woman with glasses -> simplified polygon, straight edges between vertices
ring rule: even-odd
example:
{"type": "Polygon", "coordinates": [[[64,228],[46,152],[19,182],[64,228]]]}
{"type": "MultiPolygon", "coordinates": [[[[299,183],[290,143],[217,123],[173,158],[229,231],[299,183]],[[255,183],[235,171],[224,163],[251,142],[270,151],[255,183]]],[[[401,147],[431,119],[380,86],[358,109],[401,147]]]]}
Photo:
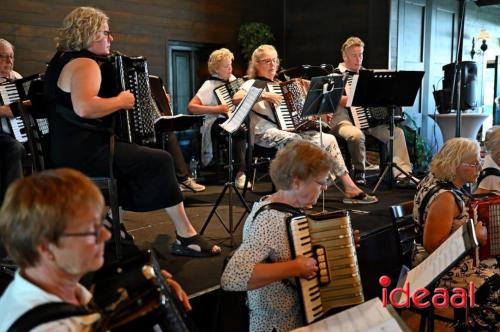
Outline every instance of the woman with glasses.
{"type": "MultiPolygon", "coordinates": [[[[243,241],[230,260],[221,278],[221,285],[225,290],[236,291],[247,291],[248,304],[250,316],[250,331],[288,331],[304,325],[295,277],[311,278],[316,275],[318,268],[315,258],[300,256],[292,260],[287,230],[286,219],[292,214],[272,209],[266,210],[256,215],[261,208],[271,203],[283,203],[297,209],[309,208],[315,204],[322,191],[327,189],[330,169],[333,167],[334,161],[330,154],[312,143],[298,138],[279,151],[270,166],[270,175],[277,191],[255,203],[245,223],[243,233],[243,241]]],[[[355,231],[355,236],[359,239],[359,232],[355,231]]]]}
{"type": "MultiPolygon", "coordinates": [[[[128,90],[109,96],[109,86],[104,82],[110,82],[114,79],[101,74],[100,61],[110,53],[111,44],[113,40],[108,23],[109,19],[101,10],[90,7],[77,7],[65,17],[57,39],[57,52],[50,62],[46,72],[45,81],[46,94],[52,98],[54,106],[51,110],[50,134],[51,138],[51,162],[57,167],[74,167],[89,176],[103,176],[109,173],[110,133],[114,132],[115,112],[134,107],[134,95],[128,90]]],[[[131,144],[118,140],[115,145],[113,167],[118,184],[120,205],[126,210],[141,212],[165,208],[176,229],[176,240],[172,247],[172,253],[180,255],[197,256],[210,256],[219,254],[221,249],[199,236],[187,217],[183,203],[183,198],[176,178],[173,160],[170,154],[162,150],[131,144]]]]}
{"type": "MultiPolygon", "coordinates": [[[[469,220],[470,217],[467,210],[467,196],[462,190],[465,184],[475,182],[481,169],[480,156],[480,149],[477,142],[466,138],[452,138],[446,142],[432,160],[429,174],[419,183],[414,200],[413,216],[416,227],[416,236],[412,262],[414,266],[418,265],[441,245],[452,233],[469,220]]],[[[451,272],[444,276],[441,280],[441,287],[469,287],[469,281],[473,279],[475,288],[480,287],[487,278],[498,272],[498,266],[495,259],[489,259],[482,262],[478,268],[474,267],[472,263],[472,258],[466,258],[454,267],[451,272]]],[[[487,238],[487,231],[480,221],[475,226],[476,234],[480,244],[484,244],[487,238]]]]}
{"type": "MultiPolygon", "coordinates": [[[[250,128],[254,129],[255,140],[255,144],[266,147],[275,147],[280,148],[292,141],[301,138],[312,142],[319,145],[322,139],[322,144],[334,160],[332,171],[333,175],[339,177],[344,187],[344,192],[345,196],[343,202],[347,204],[369,204],[378,202],[377,198],[366,194],[354,183],[349,174],[338,146],[335,137],[332,135],[323,133],[322,138],[318,131],[312,130],[296,133],[279,129],[272,110],[272,106],[278,106],[282,100],[281,96],[272,92],[264,91],[259,101],[255,104],[251,118],[250,128]]],[[[235,104],[239,103],[243,98],[249,89],[254,85],[261,87],[270,82],[276,82],[276,76],[279,65],[278,55],[276,49],[270,45],[260,45],[253,53],[248,67],[247,74],[250,79],[244,83],[240,91],[237,92],[233,98],[235,104]]]]}
{"type": "MultiPolygon", "coordinates": [[[[14,278],[0,299],[0,331],[6,331],[13,322],[29,309],[48,302],[65,302],[77,305],[86,305],[92,297],[89,291],[78,282],[84,274],[99,269],[103,264],[104,243],[110,238],[110,233],[102,225],[105,208],[103,198],[99,190],[91,181],[78,171],[67,169],[46,171],[17,181],[8,189],[0,214],[0,234],[9,256],[19,267],[14,278]]],[[[42,330],[52,330],[56,328],[78,331],[84,330],[99,319],[99,315],[95,315],[75,317],[44,325],[42,330]]]]}

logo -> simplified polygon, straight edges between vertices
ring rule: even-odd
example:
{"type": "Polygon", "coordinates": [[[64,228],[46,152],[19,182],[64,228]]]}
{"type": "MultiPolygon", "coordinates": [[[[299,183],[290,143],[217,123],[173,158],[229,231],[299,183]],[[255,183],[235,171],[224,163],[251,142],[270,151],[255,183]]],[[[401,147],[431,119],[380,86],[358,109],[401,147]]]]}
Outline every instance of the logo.
{"type": "Polygon", "coordinates": [[[409,308],[411,304],[418,308],[426,308],[432,305],[433,307],[438,308],[450,307],[457,308],[465,308],[467,305],[467,301],[469,301],[469,307],[474,307],[475,303],[475,290],[473,281],[469,282],[469,289],[459,288],[450,289],[438,287],[433,290],[432,292],[425,288],[412,289],[410,294],[410,283],[406,281],[403,287],[397,287],[389,292],[387,288],[391,283],[391,279],[387,276],[384,275],[379,278],[379,283],[382,288],[382,301],[384,308],[389,303],[395,308],[409,308]]]}

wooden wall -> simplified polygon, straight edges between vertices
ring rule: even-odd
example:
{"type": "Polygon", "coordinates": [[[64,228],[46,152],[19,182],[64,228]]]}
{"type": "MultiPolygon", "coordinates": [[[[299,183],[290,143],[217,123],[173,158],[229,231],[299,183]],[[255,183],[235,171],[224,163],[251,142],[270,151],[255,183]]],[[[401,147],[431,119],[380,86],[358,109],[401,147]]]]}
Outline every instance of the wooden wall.
{"type": "Polygon", "coordinates": [[[8,3],[8,7],[0,10],[0,37],[8,40],[15,45],[15,69],[23,75],[27,75],[45,70],[44,65],[54,53],[55,47],[54,39],[65,15],[77,6],[94,6],[105,11],[111,19],[110,28],[115,39],[112,48],[128,55],[142,55],[148,58],[150,72],[165,77],[168,63],[166,48],[168,40],[210,43],[225,45],[237,54],[237,67],[246,67],[239,55],[237,40],[237,32],[240,25],[246,22],[259,21],[270,25],[276,37],[278,46],[281,47],[282,13],[282,0],[271,1],[259,0],[250,1],[210,0],[101,0],[97,1],[61,0],[16,0],[8,3]]]}

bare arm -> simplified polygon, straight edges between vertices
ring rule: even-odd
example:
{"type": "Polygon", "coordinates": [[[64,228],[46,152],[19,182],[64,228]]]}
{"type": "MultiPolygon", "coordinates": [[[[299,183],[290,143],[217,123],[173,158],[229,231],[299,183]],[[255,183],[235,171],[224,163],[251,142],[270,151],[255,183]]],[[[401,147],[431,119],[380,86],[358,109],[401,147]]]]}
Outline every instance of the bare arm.
{"type": "Polygon", "coordinates": [[[229,111],[229,107],[226,105],[212,105],[214,106],[203,105],[200,99],[196,96],[194,96],[191,100],[188,105],[188,109],[190,113],[197,114],[227,114],[229,111]]]}
{"type": "Polygon", "coordinates": [[[296,257],[296,259],[284,262],[268,263],[262,263],[256,264],[254,268],[248,284],[248,290],[251,290],[263,287],[274,282],[279,281],[291,277],[295,277],[310,278],[316,275],[318,269],[317,264],[315,259],[302,256],[296,257]]]}
{"type": "Polygon", "coordinates": [[[436,249],[449,237],[452,227],[453,219],[459,215],[460,211],[456,204],[453,194],[449,192],[443,192],[437,196],[435,200],[428,206],[428,211],[424,228],[423,241],[424,247],[428,253],[432,253],[436,249]]]}
{"type": "Polygon", "coordinates": [[[9,105],[3,105],[1,106],[0,107],[0,117],[4,117],[11,118],[13,117],[13,115],[12,113],[9,105]]]}
{"type": "Polygon", "coordinates": [[[63,91],[70,92],[73,105],[76,114],[83,118],[100,118],[121,109],[128,109],[133,107],[135,100],[133,94],[128,91],[122,91],[116,97],[104,98],[98,96],[101,83],[101,75],[99,67],[95,61],[85,58],[80,58],[72,61],[65,66],[62,71],[58,81],[58,85],[63,91]]]}

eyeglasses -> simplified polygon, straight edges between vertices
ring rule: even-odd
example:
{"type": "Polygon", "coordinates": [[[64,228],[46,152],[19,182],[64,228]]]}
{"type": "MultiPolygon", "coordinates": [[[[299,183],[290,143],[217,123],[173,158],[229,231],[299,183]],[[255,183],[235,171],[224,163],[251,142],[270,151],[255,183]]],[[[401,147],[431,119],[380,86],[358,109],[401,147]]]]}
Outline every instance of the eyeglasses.
{"type": "Polygon", "coordinates": [[[97,243],[99,238],[100,238],[102,231],[104,227],[104,222],[101,222],[101,223],[95,226],[96,230],[92,232],[80,232],[68,233],[64,233],[60,236],[63,237],[81,237],[94,236],[95,238],[96,243],[97,243]]]}
{"type": "Polygon", "coordinates": [[[0,54],[0,60],[1,60],[5,61],[9,59],[12,60],[14,59],[14,54],[0,54]]]}
{"type": "Polygon", "coordinates": [[[273,65],[278,65],[280,64],[280,60],[276,58],[272,59],[266,59],[258,60],[258,62],[262,62],[268,65],[275,64],[273,65]]]}
{"type": "Polygon", "coordinates": [[[107,30],[108,31],[100,31],[105,37],[109,38],[111,35],[111,31],[107,30]]]}
{"type": "Polygon", "coordinates": [[[478,169],[482,168],[482,163],[481,161],[477,161],[474,163],[470,163],[462,162],[462,164],[469,167],[473,167],[478,169]]]}

